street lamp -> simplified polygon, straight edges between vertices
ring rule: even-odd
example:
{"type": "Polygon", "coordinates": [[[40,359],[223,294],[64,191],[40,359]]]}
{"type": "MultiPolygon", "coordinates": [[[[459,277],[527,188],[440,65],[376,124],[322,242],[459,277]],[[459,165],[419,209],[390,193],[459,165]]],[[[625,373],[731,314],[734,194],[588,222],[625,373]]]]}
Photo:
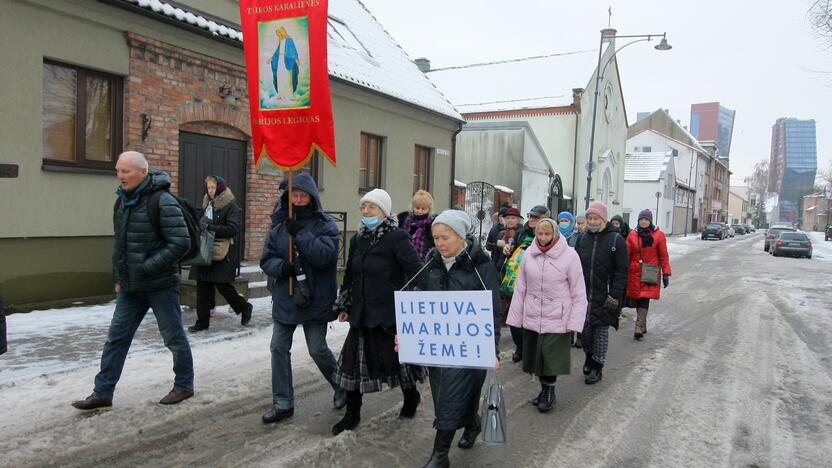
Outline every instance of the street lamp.
{"type": "Polygon", "coordinates": [[[654,48],[660,51],[666,51],[672,48],[668,43],[666,39],[666,33],[657,34],[635,35],[616,35],[617,31],[614,29],[608,28],[602,30],[596,71],[596,79],[594,95],[592,121],[589,156],[589,160],[586,166],[587,172],[587,185],[585,199],[585,209],[589,208],[590,195],[591,191],[592,172],[596,168],[593,162],[594,144],[594,140],[596,128],[597,108],[598,98],[600,90],[600,81],[607,66],[618,52],[629,45],[639,42],[650,41],[655,38],[662,37],[661,41],[654,48]],[[612,53],[605,64],[603,70],[601,70],[601,62],[604,42],[617,38],[628,39],[632,38],[637,40],[632,41],[619,48],[612,53]]]}

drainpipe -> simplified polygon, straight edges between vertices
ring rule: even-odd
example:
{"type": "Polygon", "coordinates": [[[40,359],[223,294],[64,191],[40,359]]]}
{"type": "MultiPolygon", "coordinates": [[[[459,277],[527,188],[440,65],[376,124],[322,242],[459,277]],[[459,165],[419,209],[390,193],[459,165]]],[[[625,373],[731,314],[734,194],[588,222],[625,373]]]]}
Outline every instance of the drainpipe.
{"type": "Polygon", "coordinates": [[[461,133],[463,127],[463,123],[459,123],[457,128],[454,132],[451,139],[451,178],[450,185],[449,208],[453,207],[455,182],[455,171],[456,149],[456,139],[458,134],[461,133]]]}
{"type": "Polygon", "coordinates": [[[574,144],[573,164],[572,193],[573,210],[577,211],[576,208],[576,186],[578,152],[578,138],[579,118],[580,114],[577,108],[573,102],[572,106],[575,111],[575,121],[574,144]]]}

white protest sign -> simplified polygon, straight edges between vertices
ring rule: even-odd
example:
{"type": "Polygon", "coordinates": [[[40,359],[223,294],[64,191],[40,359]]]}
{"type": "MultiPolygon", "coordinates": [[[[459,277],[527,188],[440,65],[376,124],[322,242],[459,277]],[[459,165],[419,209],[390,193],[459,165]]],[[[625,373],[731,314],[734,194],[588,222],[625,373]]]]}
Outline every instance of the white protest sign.
{"type": "Polygon", "coordinates": [[[397,331],[399,343],[399,362],[433,366],[486,368],[493,368],[496,362],[492,295],[491,291],[400,291],[395,293],[397,331]]]}

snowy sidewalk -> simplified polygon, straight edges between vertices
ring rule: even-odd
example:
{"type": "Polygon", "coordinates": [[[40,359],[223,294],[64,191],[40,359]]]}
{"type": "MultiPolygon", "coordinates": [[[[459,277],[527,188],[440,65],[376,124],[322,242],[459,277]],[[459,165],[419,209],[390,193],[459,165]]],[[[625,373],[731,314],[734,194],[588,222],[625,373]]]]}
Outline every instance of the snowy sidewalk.
{"type": "MultiPolygon", "coordinates": [[[[84,367],[97,366],[115,306],[115,301],[100,305],[36,311],[7,316],[9,349],[7,354],[0,357],[0,389],[21,380],[69,372],[84,367]]],[[[271,305],[270,298],[251,299],[254,308],[252,320],[247,328],[240,325],[240,317],[230,311],[228,306],[217,307],[209,331],[196,334],[187,333],[193,348],[216,342],[250,336],[258,329],[271,328],[271,305]]],[[[137,332],[129,353],[133,357],[167,351],[163,344],[153,313],[149,311],[137,332]]],[[[183,308],[183,321],[186,327],[195,322],[195,310],[183,308]]]]}

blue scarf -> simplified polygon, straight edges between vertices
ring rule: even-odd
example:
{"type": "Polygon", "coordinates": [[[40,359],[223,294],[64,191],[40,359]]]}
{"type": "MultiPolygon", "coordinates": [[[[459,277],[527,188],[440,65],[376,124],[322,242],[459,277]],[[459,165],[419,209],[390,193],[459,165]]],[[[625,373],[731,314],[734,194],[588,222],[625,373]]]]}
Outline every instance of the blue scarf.
{"type": "Polygon", "coordinates": [[[116,192],[117,196],[122,199],[125,207],[133,206],[137,204],[140,199],[142,192],[150,185],[151,181],[150,173],[148,174],[139,186],[132,190],[128,191],[124,190],[121,186],[117,187],[116,192]]]}
{"type": "Polygon", "coordinates": [[[566,238],[569,238],[572,234],[576,225],[576,222],[572,214],[566,211],[563,211],[557,215],[556,221],[560,234],[566,238]],[[565,218],[569,220],[570,224],[567,229],[563,229],[560,225],[560,219],[565,218]]]}

